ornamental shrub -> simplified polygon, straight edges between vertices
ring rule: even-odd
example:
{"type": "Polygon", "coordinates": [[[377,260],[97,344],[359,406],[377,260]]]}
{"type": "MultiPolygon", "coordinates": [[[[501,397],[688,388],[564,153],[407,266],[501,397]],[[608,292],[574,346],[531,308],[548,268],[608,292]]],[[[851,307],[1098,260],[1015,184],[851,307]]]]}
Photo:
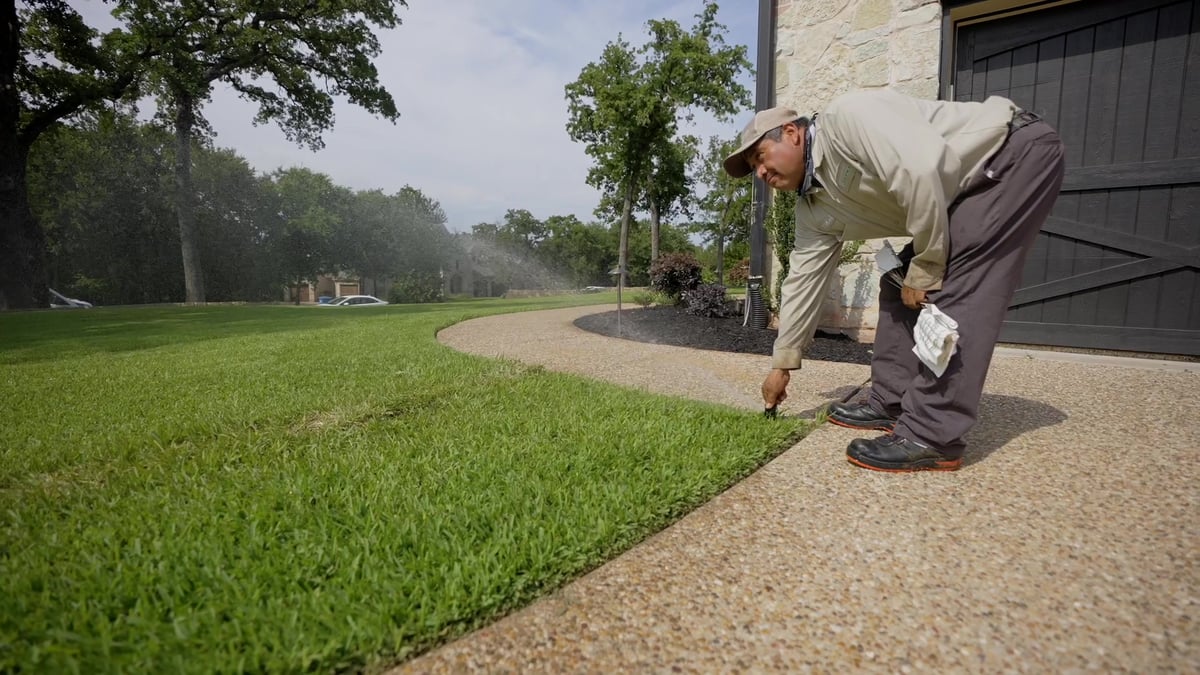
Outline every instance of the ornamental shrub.
{"type": "Polygon", "coordinates": [[[664,294],[677,304],[681,302],[683,292],[694,289],[701,284],[701,265],[691,253],[668,253],[662,255],[650,265],[650,287],[654,290],[664,294]]]}
{"type": "Polygon", "coordinates": [[[631,297],[633,302],[639,305],[643,308],[646,308],[659,301],[659,296],[657,293],[647,290],[643,290],[633,293],[631,297]]]}
{"type": "Polygon", "coordinates": [[[746,286],[748,282],[750,263],[750,258],[744,258],[728,270],[725,276],[730,286],[737,287],[746,286]]]}
{"type": "Polygon", "coordinates": [[[703,284],[695,288],[681,293],[686,312],[693,315],[712,318],[724,317],[730,314],[726,299],[726,288],[719,284],[703,284]]]}

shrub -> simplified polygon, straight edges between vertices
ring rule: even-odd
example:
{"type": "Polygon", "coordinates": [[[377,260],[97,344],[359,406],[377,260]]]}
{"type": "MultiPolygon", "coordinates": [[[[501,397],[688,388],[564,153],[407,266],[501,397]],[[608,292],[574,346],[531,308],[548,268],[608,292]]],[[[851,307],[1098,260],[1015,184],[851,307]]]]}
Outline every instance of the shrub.
{"type": "Polygon", "coordinates": [[[852,240],[844,242],[842,251],[839,260],[839,265],[853,262],[857,259],[859,251],[864,243],[864,240],[852,240]]]}
{"type": "Polygon", "coordinates": [[[750,258],[745,258],[729,269],[725,275],[729,286],[733,286],[738,287],[747,285],[749,276],[750,262],[750,258]]]}
{"type": "Polygon", "coordinates": [[[686,312],[693,315],[712,318],[727,316],[729,312],[726,300],[726,288],[719,284],[704,284],[692,289],[683,292],[682,297],[686,312]]]}
{"type": "Polygon", "coordinates": [[[388,302],[396,304],[440,302],[444,300],[442,292],[442,280],[436,272],[411,272],[397,276],[388,294],[388,302]]]}
{"type": "Polygon", "coordinates": [[[661,296],[658,294],[648,290],[641,290],[632,294],[631,298],[634,303],[646,308],[655,303],[660,301],[661,296]]]}
{"type": "Polygon", "coordinates": [[[680,302],[683,292],[694,289],[701,284],[701,266],[695,257],[689,253],[669,253],[661,256],[651,264],[650,271],[651,289],[664,294],[676,303],[680,302]]]}

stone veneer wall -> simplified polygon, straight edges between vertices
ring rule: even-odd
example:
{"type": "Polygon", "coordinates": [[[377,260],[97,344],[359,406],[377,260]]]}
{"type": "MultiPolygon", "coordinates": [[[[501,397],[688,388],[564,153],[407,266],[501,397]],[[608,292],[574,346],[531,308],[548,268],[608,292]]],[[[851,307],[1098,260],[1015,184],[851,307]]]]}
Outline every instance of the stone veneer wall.
{"type": "MultiPolygon", "coordinates": [[[[775,104],[789,106],[806,115],[818,111],[835,96],[854,90],[887,87],[917,97],[933,99],[938,95],[942,8],[938,0],[776,0],[775,104]]],[[[844,264],[830,289],[820,323],[823,329],[840,331],[864,342],[873,342],[877,316],[878,275],[874,273],[874,246],[864,245],[858,262],[844,264]]],[[[780,273],[775,256],[770,253],[773,279],[780,273]]],[[[893,240],[897,251],[906,239],[893,240]]]]}

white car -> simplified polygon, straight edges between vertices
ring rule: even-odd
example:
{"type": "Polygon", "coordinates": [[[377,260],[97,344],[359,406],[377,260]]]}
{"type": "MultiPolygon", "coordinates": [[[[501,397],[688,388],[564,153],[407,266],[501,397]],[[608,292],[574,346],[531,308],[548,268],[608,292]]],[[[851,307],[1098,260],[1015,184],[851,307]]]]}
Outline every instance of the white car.
{"type": "Polygon", "coordinates": [[[93,307],[92,303],[82,300],[69,298],[59,293],[53,289],[48,289],[50,294],[50,307],[53,309],[62,309],[89,308],[93,307]]]}
{"type": "Polygon", "coordinates": [[[335,297],[327,303],[319,305],[323,307],[348,307],[377,306],[386,305],[390,303],[373,296],[365,295],[349,295],[335,297]]]}

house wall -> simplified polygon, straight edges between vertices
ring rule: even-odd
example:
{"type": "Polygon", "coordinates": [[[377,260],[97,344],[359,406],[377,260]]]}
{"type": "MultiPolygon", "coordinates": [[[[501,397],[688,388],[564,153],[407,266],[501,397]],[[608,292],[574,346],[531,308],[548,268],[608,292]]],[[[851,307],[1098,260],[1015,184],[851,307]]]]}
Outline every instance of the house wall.
{"type": "MultiPolygon", "coordinates": [[[[936,0],[776,0],[774,104],[791,106],[803,115],[818,111],[833,98],[848,91],[886,87],[921,98],[937,99],[941,48],[942,5],[936,0]]],[[[820,324],[823,329],[842,332],[862,341],[873,341],[877,317],[878,276],[874,270],[874,244],[869,242],[861,248],[858,260],[842,266],[827,295],[820,324]]],[[[773,262],[772,279],[781,274],[776,257],[770,253],[766,259],[773,262]]],[[[897,251],[907,240],[893,239],[897,251]]]]}
{"type": "Polygon", "coordinates": [[[938,0],[777,0],[775,97],[777,104],[794,106],[801,113],[817,111],[834,97],[852,90],[887,87],[918,97],[937,98],[942,9],[938,0]]]}

